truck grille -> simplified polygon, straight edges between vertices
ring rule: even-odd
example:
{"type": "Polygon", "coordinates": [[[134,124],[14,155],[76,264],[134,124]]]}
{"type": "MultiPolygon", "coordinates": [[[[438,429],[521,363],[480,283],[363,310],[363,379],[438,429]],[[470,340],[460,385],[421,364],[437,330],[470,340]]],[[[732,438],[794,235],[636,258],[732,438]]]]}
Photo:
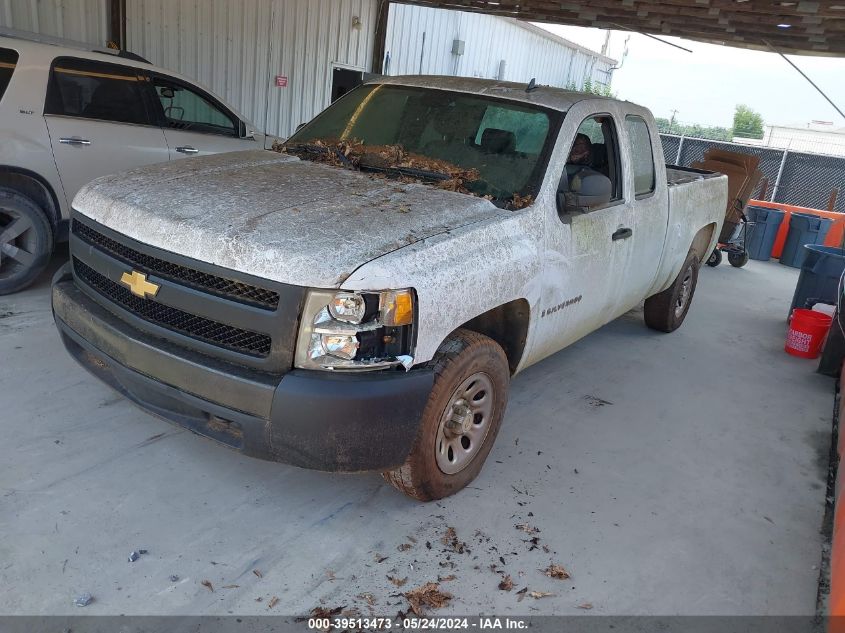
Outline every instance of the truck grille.
{"type": "MultiPolygon", "coordinates": [[[[199,316],[147,299],[143,299],[134,295],[126,288],[114,282],[75,257],[73,263],[75,274],[88,285],[109,300],[133,314],[151,323],[211,344],[244,354],[262,358],[267,357],[271,351],[271,338],[267,335],[227,325],[199,316]]],[[[83,224],[75,223],[75,228],[83,224]]]]}
{"type": "Polygon", "coordinates": [[[166,279],[180,283],[229,300],[269,310],[277,310],[279,303],[279,294],[274,291],[203,272],[144,254],[114,240],[85,224],[74,219],[72,223],[72,233],[88,243],[94,245],[116,258],[141,271],[151,273],[166,279]]]}

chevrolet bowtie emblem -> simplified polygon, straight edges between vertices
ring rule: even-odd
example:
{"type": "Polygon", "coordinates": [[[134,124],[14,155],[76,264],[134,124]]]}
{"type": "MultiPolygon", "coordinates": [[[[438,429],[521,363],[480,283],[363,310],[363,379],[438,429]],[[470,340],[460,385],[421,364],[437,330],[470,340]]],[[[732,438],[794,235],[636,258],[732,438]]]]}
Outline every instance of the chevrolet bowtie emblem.
{"type": "Polygon", "coordinates": [[[147,298],[148,296],[155,297],[160,288],[160,286],[151,282],[147,281],[147,275],[134,270],[130,273],[123,273],[120,280],[122,284],[126,285],[130,290],[132,294],[142,298],[147,298]]]}

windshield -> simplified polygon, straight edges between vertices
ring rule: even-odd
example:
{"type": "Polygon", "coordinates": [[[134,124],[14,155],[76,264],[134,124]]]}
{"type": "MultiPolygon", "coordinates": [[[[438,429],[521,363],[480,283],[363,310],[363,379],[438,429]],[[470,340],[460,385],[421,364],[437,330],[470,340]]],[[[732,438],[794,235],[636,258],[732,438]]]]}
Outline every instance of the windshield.
{"type": "Polygon", "coordinates": [[[291,137],[284,146],[286,150],[305,158],[397,176],[437,182],[443,187],[521,206],[534,196],[544,173],[551,142],[559,124],[560,113],[531,105],[442,90],[380,84],[362,86],[338,101],[291,137]]]}

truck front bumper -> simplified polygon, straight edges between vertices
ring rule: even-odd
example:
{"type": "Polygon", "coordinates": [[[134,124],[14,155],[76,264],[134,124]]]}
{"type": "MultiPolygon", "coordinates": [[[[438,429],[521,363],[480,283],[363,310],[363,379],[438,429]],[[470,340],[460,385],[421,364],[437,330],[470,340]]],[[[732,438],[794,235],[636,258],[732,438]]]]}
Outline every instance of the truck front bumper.
{"type": "Polygon", "coordinates": [[[127,324],[80,290],[71,279],[68,266],[58,271],[53,282],[53,314],[62,340],[69,353],[88,371],[150,413],[252,456],[317,470],[349,472],[390,470],[402,464],[412,447],[433,382],[433,372],[425,367],[408,372],[386,371],[353,374],[298,370],[287,372],[281,378],[224,363],[149,336],[127,324]]]}

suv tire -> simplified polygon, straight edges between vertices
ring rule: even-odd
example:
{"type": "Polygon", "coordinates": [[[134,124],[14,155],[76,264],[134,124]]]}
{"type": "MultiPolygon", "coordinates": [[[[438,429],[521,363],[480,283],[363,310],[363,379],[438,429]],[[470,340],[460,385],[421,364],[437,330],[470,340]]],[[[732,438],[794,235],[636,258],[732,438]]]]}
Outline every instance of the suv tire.
{"type": "Polygon", "coordinates": [[[469,330],[459,329],[447,338],[434,359],[434,385],[423,413],[416,439],[409,455],[401,467],[383,474],[385,480],[404,494],[421,501],[437,500],[458,492],[475,479],[489,454],[498,433],[507,403],[510,374],[508,360],[501,346],[488,337],[469,330]]]}
{"type": "Polygon", "coordinates": [[[0,295],[6,295],[20,290],[32,284],[48,263],[53,250],[53,234],[49,223],[44,213],[36,203],[26,196],[12,189],[0,187],[0,295]]]}

